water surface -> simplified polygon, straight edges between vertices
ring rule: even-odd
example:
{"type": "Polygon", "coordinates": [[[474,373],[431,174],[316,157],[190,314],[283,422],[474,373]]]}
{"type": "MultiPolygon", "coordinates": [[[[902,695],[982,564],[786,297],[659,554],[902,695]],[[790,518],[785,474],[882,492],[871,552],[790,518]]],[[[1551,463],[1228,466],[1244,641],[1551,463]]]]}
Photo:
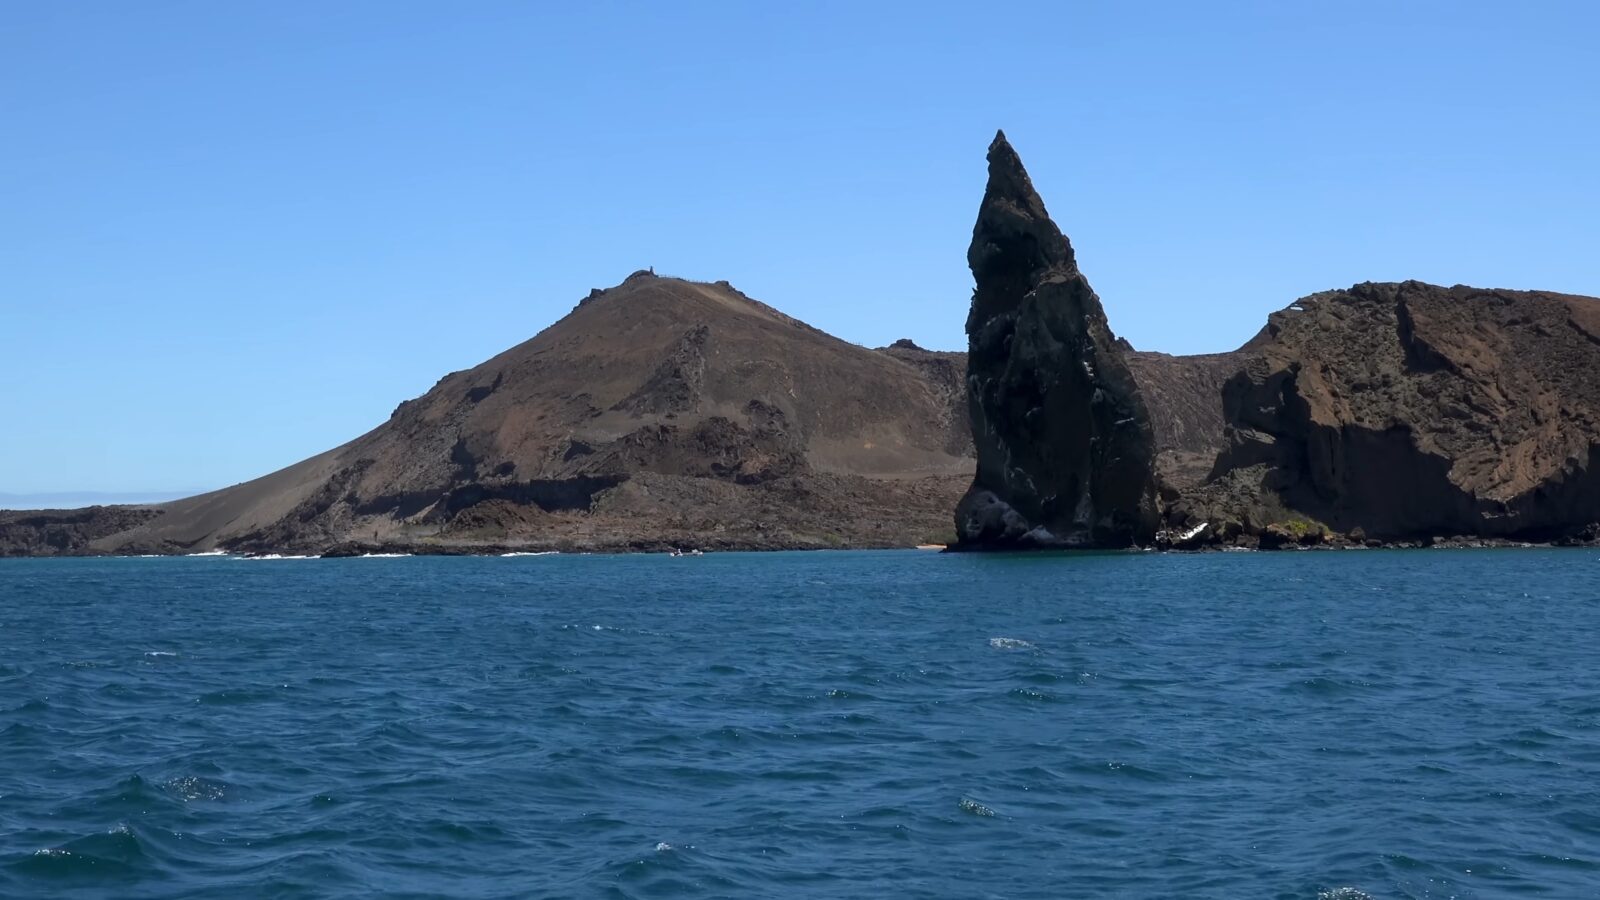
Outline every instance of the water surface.
{"type": "Polygon", "coordinates": [[[1592,551],[1415,551],[1269,554],[983,557],[914,552],[240,561],[226,558],[0,561],[0,897],[949,897],[1422,898],[1600,896],[1600,562],[1592,551]]]}

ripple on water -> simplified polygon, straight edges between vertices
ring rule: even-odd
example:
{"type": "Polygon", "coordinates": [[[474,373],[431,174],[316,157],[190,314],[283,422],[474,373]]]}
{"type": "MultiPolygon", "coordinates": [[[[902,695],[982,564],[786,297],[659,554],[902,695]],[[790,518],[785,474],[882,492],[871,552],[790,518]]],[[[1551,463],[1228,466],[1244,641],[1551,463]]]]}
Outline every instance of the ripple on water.
{"type": "Polygon", "coordinates": [[[1019,688],[1009,690],[1009,696],[1015,699],[1033,703],[1058,703],[1062,700],[1054,694],[1033,688],[1019,688]]]}
{"type": "Polygon", "coordinates": [[[57,846],[42,848],[8,866],[17,873],[52,881],[125,881],[128,877],[159,870],[159,862],[131,826],[123,824],[106,831],[75,838],[57,846]]]}
{"type": "Polygon", "coordinates": [[[274,687],[230,688],[207,692],[197,697],[194,702],[208,706],[240,706],[278,699],[282,686],[274,687]]]}

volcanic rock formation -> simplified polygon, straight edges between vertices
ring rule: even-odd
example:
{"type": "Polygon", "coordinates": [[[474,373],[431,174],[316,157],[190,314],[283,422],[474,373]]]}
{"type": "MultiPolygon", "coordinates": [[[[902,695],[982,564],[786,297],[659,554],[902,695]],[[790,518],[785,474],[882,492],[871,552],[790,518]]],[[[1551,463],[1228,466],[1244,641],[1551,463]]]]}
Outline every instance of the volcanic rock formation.
{"type": "Polygon", "coordinates": [[[1168,513],[1172,523],[1233,522],[1232,529],[1246,535],[1285,523],[1301,538],[1351,534],[1385,542],[1458,536],[1544,541],[1592,535],[1600,518],[1600,300],[1557,294],[1404,283],[1371,284],[1312,295],[1273,315],[1260,335],[1234,355],[1238,369],[1222,387],[1223,445],[1207,482],[1190,487],[1168,513]]]}
{"type": "Polygon", "coordinates": [[[1079,270],[1070,243],[1051,220],[1018,157],[1001,132],[988,149],[989,178],[967,256],[976,286],[966,328],[969,338],[967,383],[970,421],[978,461],[974,482],[956,510],[956,529],[961,548],[1122,547],[1151,540],[1157,527],[1152,420],[1095,293],[1079,270]]]}
{"type": "Polygon", "coordinates": [[[964,417],[950,382],[950,356],[906,347],[874,351],[838,340],[746,296],[725,282],[699,283],[638,272],[613,289],[595,291],[570,314],[535,337],[472,369],[448,375],[422,397],[400,404],[388,421],[350,443],[249,483],[135,512],[0,515],[0,553],[181,553],[222,548],[255,552],[345,553],[376,549],[422,552],[484,552],[502,549],[772,548],[905,546],[949,539],[949,516],[972,465],[964,417]]]}
{"type": "Polygon", "coordinates": [[[1600,538],[1600,300],[1557,294],[1404,284],[1366,284],[1307,297],[1271,317],[1266,328],[1236,352],[1185,357],[1139,351],[1113,337],[1101,307],[1003,134],[989,148],[989,182],[968,257],[977,285],[967,326],[969,410],[978,463],[974,483],[957,508],[957,531],[962,547],[1122,546],[1149,542],[1188,547],[1229,543],[1266,547],[1351,542],[1470,544],[1487,540],[1574,542],[1600,538]]]}

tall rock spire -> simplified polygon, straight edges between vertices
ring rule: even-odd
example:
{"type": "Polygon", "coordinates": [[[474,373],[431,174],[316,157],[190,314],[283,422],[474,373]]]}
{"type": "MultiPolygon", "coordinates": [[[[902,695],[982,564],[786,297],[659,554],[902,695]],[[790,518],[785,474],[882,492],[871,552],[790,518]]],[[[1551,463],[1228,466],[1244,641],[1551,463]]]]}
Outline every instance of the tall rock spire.
{"type": "Polygon", "coordinates": [[[978,457],[976,479],[955,513],[959,548],[978,549],[1073,547],[1122,547],[1152,541],[1157,521],[1153,437],[1149,414],[1094,291],[1079,270],[1069,241],[1050,218],[1018,156],[1000,131],[988,150],[989,178],[967,256],[976,284],[967,324],[969,416],[978,457]]]}

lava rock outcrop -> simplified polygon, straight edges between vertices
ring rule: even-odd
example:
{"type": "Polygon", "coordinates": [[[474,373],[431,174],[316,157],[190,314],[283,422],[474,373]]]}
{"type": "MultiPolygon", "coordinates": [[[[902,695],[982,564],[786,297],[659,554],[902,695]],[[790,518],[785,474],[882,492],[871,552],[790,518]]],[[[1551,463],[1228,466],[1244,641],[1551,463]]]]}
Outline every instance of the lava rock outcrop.
{"type": "Polygon", "coordinates": [[[1173,505],[1172,520],[1239,520],[1246,533],[1283,522],[1386,542],[1423,541],[1452,536],[1558,542],[1587,535],[1600,517],[1600,300],[1551,293],[1436,286],[1413,281],[1363,285],[1309,296],[1272,315],[1264,332],[1240,351],[1240,368],[1221,389],[1225,440],[1209,478],[1173,505]]]}
{"type": "Polygon", "coordinates": [[[966,327],[969,340],[967,385],[970,423],[978,461],[973,484],[956,509],[958,549],[1121,547],[1151,542],[1157,527],[1155,448],[1151,418],[1095,292],[1079,270],[1071,244],[1050,218],[1017,155],[1001,132],[988,149],[989,179],[967,256],[976,286],[966,327]]]}

